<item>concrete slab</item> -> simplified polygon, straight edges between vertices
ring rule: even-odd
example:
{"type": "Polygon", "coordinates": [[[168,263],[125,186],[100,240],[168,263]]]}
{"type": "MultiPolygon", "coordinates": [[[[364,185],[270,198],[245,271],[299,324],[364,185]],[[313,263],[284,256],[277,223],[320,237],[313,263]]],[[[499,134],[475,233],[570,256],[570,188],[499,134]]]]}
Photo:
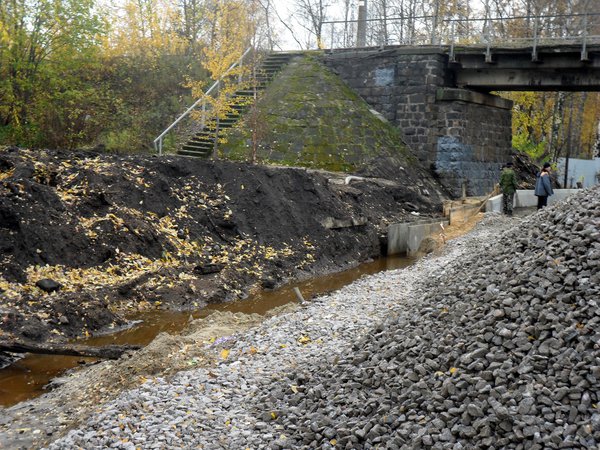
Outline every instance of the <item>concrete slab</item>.
{"type": "Polygon", "coordinates": [[[388,228],[388,248],[387,246],[388,255],[393,255],[404,254],[408,256],[413,256],[417,254],[422,241],[427,237],[441,232],[440,222],[447,226],[449,223],[448,219],[431,219],[420,222],[412,222],[391,224],[388,228]]]}
{"type": "Polygon", "coordinates": [[[405,254],[407,250],[408,233],[408,229],[409,223],[397,223],[388,225],[387,255],[405,254]]]}

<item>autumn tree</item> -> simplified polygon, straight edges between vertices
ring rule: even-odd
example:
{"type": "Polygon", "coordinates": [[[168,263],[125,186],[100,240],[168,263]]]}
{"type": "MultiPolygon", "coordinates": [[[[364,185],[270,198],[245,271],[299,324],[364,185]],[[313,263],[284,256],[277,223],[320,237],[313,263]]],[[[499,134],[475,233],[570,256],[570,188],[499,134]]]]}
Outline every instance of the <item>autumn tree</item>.
{"type": "Polygon", "coordinates": [[[9,136],[14,142],[31,143],[40,138],[35,131],[42,120],[53,121],[52,117],[60,120],[71,136],[63,143],[74,145],[86,114],[83,110],[73,112],[67,117],[58,118],[56,108],[44,109],[50,104],[68,108],[93,93],[89,91],[90,86],[81,86],[76,75],[97,60],[97,47],[102,30],[102,22],[95,12],[94,0],[66,0],[58,2],[49,0],[5,0],[0,3],[0,122],[4,127],[4,134],[9,136]]]}
{"type": "Polygon", "coordinates": [[[210,33],[202,50],[202,64],[216,84],[209,95],[203,94],[208,85],[202,81],[191,81],[189,84],[196,98],[204,97],[205,105],[200,112],[196,110],[194,117],[204,127],[214,131],[214,149],[216,150],[219,142],[224,142],[225,138],[220,132],[220,123],[226,116],[238,114],[240,109],[254,102],[256,96],[243,96],[235,95],[236,91],[247,90],[256,85],[256,67],[260,64],[257,51],[246,52],[249,48],[258,49],[269,44],[269,38],[265,15],[268,11],[264,4],[256,0],[211,0],[204,12],[209,25],[210,33]],[[207,108],[210,114],[203,113],[207,108]],[[239,59],[246,55],[241,63],[239,59]]]}

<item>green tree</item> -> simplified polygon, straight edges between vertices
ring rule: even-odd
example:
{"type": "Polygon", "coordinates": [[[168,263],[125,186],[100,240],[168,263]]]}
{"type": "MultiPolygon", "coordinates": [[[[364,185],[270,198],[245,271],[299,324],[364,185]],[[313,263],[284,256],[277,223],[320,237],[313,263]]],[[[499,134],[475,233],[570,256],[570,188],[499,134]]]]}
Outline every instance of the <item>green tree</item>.
{"type": "Polygon", "coordinates": [[[4,127],[5,133],[18,143],[29,143],[37,141],[36,130],[40,126],[37,120],[39,116],[48,113],[39,109],[54,97],[62,97],[71,86],[65,86],[65,80],[96,58],[100,35],[103,30],[101,18],[94,12],[94,0],[65,0],[61,1],[41,0],[5,0],[0,3],[0,94],[0,122],[4,127]]]}

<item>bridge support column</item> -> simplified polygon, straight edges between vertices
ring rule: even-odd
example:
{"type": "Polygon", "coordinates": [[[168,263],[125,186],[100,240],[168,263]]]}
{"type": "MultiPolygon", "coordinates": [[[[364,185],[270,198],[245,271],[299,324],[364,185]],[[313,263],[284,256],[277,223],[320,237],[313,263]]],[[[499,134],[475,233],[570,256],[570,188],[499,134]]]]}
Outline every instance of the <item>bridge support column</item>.
{"type": "Polygon", "coordinates": [[[461,194],[461,187],[465,181],[468,195],[484,195],[490,192],[497,180],[501,166],[508,160],[511,150],[511,102],[492,95],[456,88],[455,75],[448,67],[448,56],[436,49],[425,49],[397,48],[395,49],[336,52],[325,57],[325,62],[354,90],[368,103],[389,121],[398,127],[413,154],[426,166],[431,168],[450,192],[458,198],[461,194]]]}
{"type": "Polygon", "coordinates": [[[430,166],[439,177],[441,182],[457,197],[461,195],[461,187],[465,182],[467,189],[467,195],[483,195],[489,193],[497,182],[502,165],[509,160],[512,144],[511,116],[512,102],[497,96],[461,89],[441,87],[437,89],[435,103],[432,113],[436,118],[430,130],[430,166]]]}

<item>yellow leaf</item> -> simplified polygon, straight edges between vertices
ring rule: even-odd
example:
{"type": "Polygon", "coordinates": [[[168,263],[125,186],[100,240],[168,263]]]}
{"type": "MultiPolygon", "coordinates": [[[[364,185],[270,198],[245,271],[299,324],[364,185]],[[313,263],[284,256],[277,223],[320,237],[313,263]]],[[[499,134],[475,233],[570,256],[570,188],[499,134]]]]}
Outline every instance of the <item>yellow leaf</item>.
{"type": "Polygon", "coordinates": [[[277,419],[277,413],[273,411],[271,413],[271,417],[273,420],[277,419]]]}
{"type": "Polygon", "coordinates": [[[298,389],[296,385],[290,385],[290,387],[293,393],[298,393],[298,389]]]}
{"type": "Polygon", "coordinates": [[[256,354],[258,351],[255,347],[251,346],[249,352],[251,354],[256,354]]]}
{"type": "Polygon", "coordinates": [[[334,446],[337,444],[337,440],[335,439],[331,439],[330,442],[331,445],[334,446]]]}
{"type": "Polygon", "coordinates": [[[444,373],[440,371],[436,371],[435,374],[437,376],[443,376],[444,374],[444,373]]]}
{"type": "Polygon", "coordinates": [[[451,374],[453,374],[457,372],[458,370],[459,369],[455,367],[451,367],[453,368],[449,368],[451,369],[449,370],[451,374]]]}
{"type": "Polygon", "coordinates": [[[307,336],[303,336],[299,338],[298,338],[297,342],[301,344],[305,345],[311,342],[311,338],[307,336]]]}
{"type": "Polygon", "coordinates": [[[230,350],[226,349],[223,349],[220,355],[222,359],[227,359],[228,355],[229,357],[230,350]]]}

